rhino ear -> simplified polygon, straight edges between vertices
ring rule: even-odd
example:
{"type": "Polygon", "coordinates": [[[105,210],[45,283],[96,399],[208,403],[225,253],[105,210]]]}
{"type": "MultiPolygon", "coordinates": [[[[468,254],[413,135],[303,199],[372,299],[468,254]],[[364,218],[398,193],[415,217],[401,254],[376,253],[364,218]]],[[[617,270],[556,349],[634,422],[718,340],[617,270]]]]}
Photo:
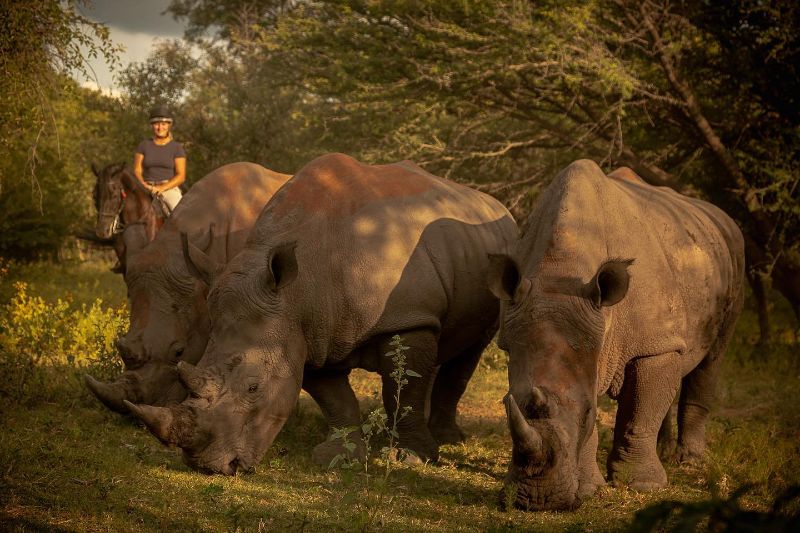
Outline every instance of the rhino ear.
{"type": "Polygon", "coordinates": [[[514,260],[509,256],[502,254],[488,254],[490,263],[487,275],[488,286],[493,295],[502,301],[511,301],[521,281],[519,270],[514,260]]]}
{"type": "Polygon", "coordinates": [[[189,273],[196,278],[202,281],[209,287],[212,285],[214,278],[222,269],[223,265],[218,263],[196,246],[189,242],[187,234],[181,231],[181,241],[184,258],[189,273]]]}
{"type": "Polygon", "coordinates": [[[625,260],[614,259],[606,262],[600,267],[595,275],[588,285],[588,297],[596,309],[603,307],[613,306],[625,297],[629,288],[630,274],[627,269],[634,261],[633,259],[625,260]]]}
{"type": "Polygon", "coordinates": [[[137,253],[149,243],[144,225],[138,224],[127,227],[123,233],[123,240],[125,247],[125,255],[126,261],[131,257],[137,253]]]}
{"type": "Polygon", "coordinates": [[[273,249],[269,257],[267,273],[265,282],[268,288],[274,292],[288,285],[297,277],[298,271],[298,267],[296,255],[296,251],[297,241],[282,244],[273,249]]]}
{"type": "Polygon", "coordinates": [[[214,237],[215,223],[212,222],[209,226],[208,230],[199,238],[196,240],[196,244],[197,248],[206,252],[210,249],[214,241],[214,237]]]}
{"type": "Polygon", "coordinates": [[[98,166],[97,166],[95,162],[91,162],[90,167],[91,165],[91,169],[94,175],[98,178],[100,177],[100,170],[98,166]]]}

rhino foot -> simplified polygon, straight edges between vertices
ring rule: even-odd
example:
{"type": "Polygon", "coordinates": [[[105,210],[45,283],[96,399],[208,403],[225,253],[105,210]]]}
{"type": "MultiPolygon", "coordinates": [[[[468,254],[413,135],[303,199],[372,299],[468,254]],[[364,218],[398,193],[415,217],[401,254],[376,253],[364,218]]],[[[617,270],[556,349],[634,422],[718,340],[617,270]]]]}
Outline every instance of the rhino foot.
{"type": "Polygon", "coordinates": [[[466,435],[457,425],[453,424],[452,426],[440,427],[429,427],[432,435],[435,440],[439,445],[450,444],[457,444],[466,440],[466,435]]]}
{"type": "Polygon", "coordinates": [[[580,500],[584,500],[594,495],[598,488],[606,484],[605,480],[601,473],[596,461],[592,461],[588,468],[581,471],[581,476],[579,482],[579,486],[577,495],[580,500]]]}
{"type": "Polygon", "coordinates": [[[329,439],[315,446],[312,452],[312,460],[315,464],[328,468],[336,456],[343,456],[349,459],[354,459],[363,462],[366,460],[366,449],[360,436],[351,435],[348,440],[350,443],[355,444],[355,448],[351,451],[347,449],[341,439],[329,439]]]}
{"type": "Polygon", "coordinates": [[[691,446],[684,444],[682,445],[678,445],[671,456],[674,463],[679,464],[694,464],[702,462],[705,454],[703,449],[695,446],[691,446]]]}
{"type": "MultiPolygon", "coordinates": [[[[419,463],[428,461],[433,462],[438,461],[438,445],[432,436],[428,435],[414,438],[410,438],[406,435],[401,435],[401,440],[399,447],[408,450],[418,457],[419,463]]],[[[401,459],[405,462],[412,464],[416,464],[418,460],[411,458],[403,458],[401,453],[401,459]]]]}
{"type": "Polygon", "coordinates": [[[660,462],[647,465],[631,465],[629,464],[619,465],[612,471],[610,476],[614,487],[626,486],[632,490],[645,492],[662,488],[667,486],[667,477],[666,472],[660,462]]]}

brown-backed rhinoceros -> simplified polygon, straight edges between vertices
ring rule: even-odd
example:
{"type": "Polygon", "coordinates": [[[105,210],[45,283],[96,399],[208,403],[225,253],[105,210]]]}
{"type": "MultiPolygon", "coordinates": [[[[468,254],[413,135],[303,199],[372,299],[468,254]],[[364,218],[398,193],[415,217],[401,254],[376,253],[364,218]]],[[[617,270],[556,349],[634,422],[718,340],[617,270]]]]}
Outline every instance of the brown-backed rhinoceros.
{"type": "MultiPolygon", "coordinates": [[[[517,234],[516,224],[507,210],[490,196],[429,174],[409,161],[371,167],[342,154],[329,154],[310,162],[275,195],[261,214],[244,249],[215,280],[208,298],[213,327],[206,352],[197,367],[181,363],[178,371],[192,394],[179,406],[164,408],[128,405],[162,442],[180,445],[188,464],[202,471],[230,474],[257,464],[296,405],[301,386],[317,401],[331,428],[359,426],[359,405],[347,377],[354,366],[381,374],[386,413],[394,413],[395,385],[391,358],[385,357],[394,334],[399,334],[408,348],[408,368],[422,377],[410,377],[402,392],[401,403],[413,409],[399,424],[400,443],[423,459],[437,459],[439,444],[464,438],[456,423],[456,406],[484,350],[496,330],[499,305],[486,285],[490,253],[509,253],[517,234]],[[428,393],[430,413],[426,421],[425,410],[428,393]]],[[[341,448],[341,442],[330,439],[314,448],[314,461],[325,465],[341,448]]],[[[209,265],[196,248],[189,247],[190,262],[209,265]]]]}
{"type": "Polygon", "coordinates": [[[489,283],[494,294],[503,302],[501,331],[498,344],[509,352],[509,393],[504,399],[513,442],[513,452],[504,494],[516,492],[515,505],[531,510],[575,508],[604,481],[596,462],[598,437],[595,425],[598,394],[606,393],[618,401],[613,443],[607,465],[610,480],[644,490],[665,486],[668,479],[655,449],[658,430],[680,386],[678,452],[681,459],[704,453],[705,427],[720,361],[740,312],[743,271],[743,237],[734,222],[716,207],[665,188],[652,187],[626,173],[606,177],[595,163],[581,159],[563,170],[539,199],[512,257],[494,257],[489,283]]]}
{"type": "Polygon", "coordinates": [[[182,249],[181,234],[187,234],[189,240],[205,250],[216,261],[223,264],[241,250],[248,234],[262,208],[290,176],[273,172],[259,165],[241,162],[222,166],[199,180],[182,199],[171,216],[152,242],[135,251],[129,250],[125,279],[127,285],[130,309],[130,324],[128,332],[116,342],[126,369],[114,383],[102,383],[87,375],[85,379],[88,388],[110,409],[120,412],[128,412],[122,400],[159,405],[178,403],[186,397],[186,391],[177,378],[176,364],[179,360],[197,362],[205,350],[210,326],[206,304],[207,287],[188,272],[182,249]]]}

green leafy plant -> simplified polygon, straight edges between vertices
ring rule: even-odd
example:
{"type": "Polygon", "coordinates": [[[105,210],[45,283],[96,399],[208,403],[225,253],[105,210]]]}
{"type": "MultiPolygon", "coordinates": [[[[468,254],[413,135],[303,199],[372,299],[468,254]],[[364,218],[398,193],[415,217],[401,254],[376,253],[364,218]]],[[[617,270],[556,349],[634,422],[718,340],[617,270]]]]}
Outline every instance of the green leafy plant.
{"type": "Polygon", "coordinates": [[[25,403],[49,398],[55,395],[59,385],[70,379],[77,382],[79,374],[88,370],[103,378],[109,378],[118,373],[121,368],[113,342],[127,326],[127,312],[125,308],[111,309],[103,306],[102,300],[98,299],[91,304],[74,308],[69,296],[50,304],[40,297],[31,295],[26,283],[14,283],[15,294],[8,303],[0,308],[0,373],[4,378],[0,383],[0,395],[14,402],[25,403]]]}
{"type": "Polygon", "coordinates": [[[389,482],[390,474],[396,464],[413,455],[412,451],[399,446],[398,424],[413,411],[410,405],[401,408],[400,400],[403,387],[408,384],[408,377],[421,378],[420,374],[407,368],[407,358],[405,352],[409,350],[399,335],[394,335],[390,343],[392,349],[384,355],[392,359],[393,369],[390,375],[397,387],[394,395],[395,407],[391,419],[382,407],[378,407],[369,413],[359,428],[355,427],[335,428],[331,437],[342,441],[345,452],[335,456],[329,465],[330,469],[338,468],[342,482],[352,489],[345,494],[343,503],[360,505],[361,529],[367,529],[375,524],[380,511],[385,509],[392,500],[389,482]],[[371,468],[370,458],[376,439],[385,437],[387,441],[378,454],[383,464],[383,470],[376,476],[371,468]],[[363,463],[354,453],[359,446],[351,440],[352,435],[356,435],[363,440],[365,452],[363,463]],[[358,495],[362,496],[361,501],[356,500],[358,495]]]}

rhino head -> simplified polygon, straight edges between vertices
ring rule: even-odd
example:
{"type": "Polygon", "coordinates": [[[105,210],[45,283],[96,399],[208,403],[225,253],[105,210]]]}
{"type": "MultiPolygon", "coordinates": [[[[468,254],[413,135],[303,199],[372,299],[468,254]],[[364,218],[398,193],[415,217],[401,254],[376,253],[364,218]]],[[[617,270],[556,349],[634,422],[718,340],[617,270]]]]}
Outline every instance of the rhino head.
{"type": "Polygon", "coordinates": [[[163,443],[176,445],[182,449],[185,462],[200,472],[233,475],[238,470],[246,471],[258,463],[293,410],[299,396],[306,353],[306,346],[302,330],[292,308],[292,296],[288,289],[297,276],[295,243],[276,247],[265,262],[262,255],[249,251],[241,252],[220,275],[214,275],[219,269],[198,249],[190,247],[187,256],[189,269],[212,285],[208,300],[212,325],[210,337],[205,353],[197,366],[182,362],[176,365],[180,380],[189,392],[189,397],[178,406],[160,407],[125,403],[163,443]]]}
{"type": "Polygon", "coordinates": [[[492,293],[502,301],[501,327],[498,344],[509,353],[509,392],[504,400],[513,446],[513,450],[502,498],[513,495],[513,501],[501,502],[528,510],[568,510],[577,508],[602,480],[596,461],[596,438],[595,425],[597,401],[598,363],[606,329],[605,310],[622,300],[627,292],[629,280],[627,268],[633,261],[608,261],[600,265],[588,283],[576,278],[560,278],[539,271],[525,278],[513,258],[493,255],[489,283],[492,293]]]}
{"type": "Polygon", "coordinates": [[[130,411],[124,401],[162,406],[178,403],[186,397],[186,391],[180,382],[176,366],[179,361],[197,362],[205,349],[210,328],[205,300],[207,288],[186,270],[178,248],[178,261],[168,256],[174,250],[163,251],[165,247],[147,247],[128,259],[125,278],[128,289],[130,312],[130,325],[127,333],[117,340],[116,346],[125,366],[123,374],[114,382],[103,383],[87,375],[85,381],[88,388],[109,409],[122,413],[130,411]]]}

